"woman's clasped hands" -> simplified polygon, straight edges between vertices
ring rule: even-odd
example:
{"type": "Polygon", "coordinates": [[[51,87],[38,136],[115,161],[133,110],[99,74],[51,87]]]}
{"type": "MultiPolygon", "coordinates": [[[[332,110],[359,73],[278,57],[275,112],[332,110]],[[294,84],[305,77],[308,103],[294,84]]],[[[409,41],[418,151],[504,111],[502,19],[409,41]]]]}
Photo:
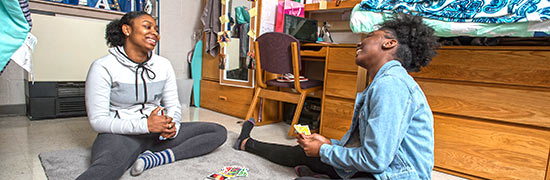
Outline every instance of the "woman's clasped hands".
{"type": "Polygon", "coordinates": [[[151,112],[151,113],[147,120],[148,129],[150,133],[160,133],[161,139],[164,138],[171,138],[175,136],[176,134],[175,122],[172,122],[173,118],[169,117],[164,113],[161,113],[159,116],[159,111],[163,111],[165,109],[159,106],[151,112]]]}

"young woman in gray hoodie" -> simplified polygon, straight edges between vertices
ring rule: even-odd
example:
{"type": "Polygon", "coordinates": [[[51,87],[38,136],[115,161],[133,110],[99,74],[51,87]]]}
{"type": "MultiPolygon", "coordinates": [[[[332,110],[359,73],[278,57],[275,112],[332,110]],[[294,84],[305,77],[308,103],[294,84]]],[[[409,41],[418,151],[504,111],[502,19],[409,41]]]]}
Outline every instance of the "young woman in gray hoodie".
{"type": "Polygon", "coordinates": [[[119,179],[127,169],[131,167],[130,174],[136,176],[147,169],[176,161],[206,154],[214,150],[225,142],[227,134],[226,129],[218,124],[202,122],[190,122],[180,123],[181,117],[181,109],[178,97],[174,71],[169,60],[152,53],[160,38],[156,21],[153,17],[144,12],[128,12],[120,20],[116,20],[107,25],[105,37],[110,48],[109,54],[95,61],[90,67],[86,81],[85,97],[88,117],[92,127],[98,134],[92,148],[92,166],[77,178],[80,179],[119,179]]]}

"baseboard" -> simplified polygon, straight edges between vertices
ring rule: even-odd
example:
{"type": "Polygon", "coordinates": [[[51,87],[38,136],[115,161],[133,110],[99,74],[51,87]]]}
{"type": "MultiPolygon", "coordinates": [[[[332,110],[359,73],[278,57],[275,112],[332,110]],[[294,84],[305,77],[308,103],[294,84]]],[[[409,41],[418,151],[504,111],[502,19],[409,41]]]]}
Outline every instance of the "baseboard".
{"type": "Polygon", "coordinates": [[[24,104],[13,104],[11,105],[0,105],[0,116],[25,116],[26,114],[26,105],[24,104]]]}

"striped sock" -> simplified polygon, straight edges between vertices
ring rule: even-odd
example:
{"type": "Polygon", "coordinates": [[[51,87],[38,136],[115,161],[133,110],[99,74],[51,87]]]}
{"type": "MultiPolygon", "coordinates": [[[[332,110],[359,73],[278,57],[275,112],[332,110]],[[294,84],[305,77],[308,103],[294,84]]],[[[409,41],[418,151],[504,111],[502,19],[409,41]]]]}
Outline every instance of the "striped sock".
{"type": "Polygon", "coordinates": [[[132,176],[136,176],[140,175],[143,171],[154,167],[166,164],[171,163],[175,161],[175,157],[171,149],[165,149],[165,150],[157,152],[152,152],[148,150],[138,156],[137,160],[136,160],[131,169],[130,173],[132,176]]]}

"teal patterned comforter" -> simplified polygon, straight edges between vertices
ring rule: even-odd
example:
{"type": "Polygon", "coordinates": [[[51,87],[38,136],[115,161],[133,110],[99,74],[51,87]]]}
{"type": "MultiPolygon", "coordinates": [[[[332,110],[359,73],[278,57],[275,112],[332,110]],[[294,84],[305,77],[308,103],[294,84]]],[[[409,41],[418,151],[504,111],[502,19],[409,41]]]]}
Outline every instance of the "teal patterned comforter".
{"type": "Polygon", "coordinates": [[[550,0],[363,0],[360,4],[361,10],[376,12],[389,12],[394,13],[399,12],[421,16],[431,19],[455,22],[499,23],[509,23],[539,21],[550,20],[550,0]]]}
{"type": "MultiPolygon", "coordinates": [[[[423,22],[435,30],[435,34],[440,37],[468,36],[473,37],[500,37],[504,36],[511,37],[527,37],[548,36],[550,33],[550,20],[545,21],[529,22],[503,23],[504,24],[470,22],[451,22],[427,18],[423,18],[423,22]]],[[[367,33],[378,29],[378,25],[388,19],[392,18],[394,14],[390,12],[376,12],[359,10],[361,9],[359,4],[352,9],[350,20],[350,28],[355,33],[367,33]]]]}

